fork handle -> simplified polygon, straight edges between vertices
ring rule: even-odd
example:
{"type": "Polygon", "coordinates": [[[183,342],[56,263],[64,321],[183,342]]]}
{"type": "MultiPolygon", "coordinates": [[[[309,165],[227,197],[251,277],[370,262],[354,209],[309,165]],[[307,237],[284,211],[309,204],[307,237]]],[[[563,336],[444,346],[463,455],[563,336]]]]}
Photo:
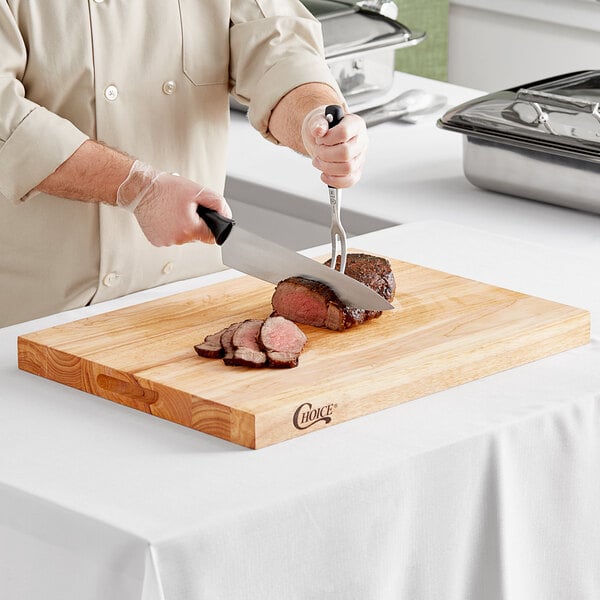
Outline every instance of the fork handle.
{"type": "MultiPolygon", "coordinates": [[[[338,125],[344,117],[344,112],[342,106],[338,105],[328,105],[325,109],[325,117],[328,123],[329,129],[330,129],[338,125]]],[[[330,202],[333,211],[338,221],[339,221],[339,214],[340,210],[339,203],[339,196],[341,193],[337,188],[328,185],[330,202]]]]}
{"type": "Polygon", "coordinates": [[[330,129],[334,127],[340,123],[343,118],[344,114],[342,106],[337,105],[328,105],[325,110],[325,117],[328,123],[330,129]]]}
{"type": "MultiPolygon", "coordinates": [[[[328,105],[325,110],[325,117],[328,123],[329,129],[333,128],[340,123],[344,116],[344,112],[342,107],[338,105],[328,105]]],[[[330,199],[331,197],[331,191],[337,189],[331,186],[328,186],[330,191],[330,199]]]]}

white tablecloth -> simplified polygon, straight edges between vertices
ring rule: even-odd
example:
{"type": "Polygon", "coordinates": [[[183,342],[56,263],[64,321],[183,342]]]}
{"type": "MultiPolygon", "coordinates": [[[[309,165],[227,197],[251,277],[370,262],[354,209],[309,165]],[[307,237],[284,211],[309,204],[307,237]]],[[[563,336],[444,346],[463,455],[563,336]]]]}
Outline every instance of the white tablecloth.
{"type": "Polygon", "coordinates": [[[600,313],[600,260],[442,223],[432,222],[402,226],[353,239],[354,246],[585,308],[593,313],[593,339],[589,345],[255,452],[17,370],[16,335],[233,276],[231,272],[172,285],[119,300],[0,330],[0,599],[5,600],[549,600],[595,600],[600,597],[600,359],[598,320],[600,313]]]}

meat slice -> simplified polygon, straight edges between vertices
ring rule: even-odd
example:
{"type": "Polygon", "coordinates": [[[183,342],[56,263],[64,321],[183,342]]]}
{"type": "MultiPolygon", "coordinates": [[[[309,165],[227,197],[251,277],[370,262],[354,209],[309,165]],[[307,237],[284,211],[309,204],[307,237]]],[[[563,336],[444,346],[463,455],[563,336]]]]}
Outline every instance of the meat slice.
{"type": "Polygon", "coordinates": [[[227,327],[222,333],[221,337],[220,342],[223,348],[223,359],[226,364],[232,364],[231,361],[233,359],[235,348],[233,344],[233,335],[235,331],[242,323],[236,322],[227,327]]]}
{"type": "Polygon", "coordinates": [[[291,368],[297,366],[299,357],[306,343],[307,339],[304,333],[299,329],[295,323],[281,316],[273,316],[266,319],[262,325],[259,335],[259,345],[265,350],[269,366],[276,368],[291,368]]]}
{"type": "Polygon", "coordinates": [[[266,366],[267,362],[267,355],[263,352],[259,346],[258,339],[259,333],[263,324],[263,320],[250,319],[243,322],[233,330],[232,337],[233,355],[225,361],[228,365],[245,366],[255,368],[260,368],[266,366]]]}
{"type": "Polygon", "coordinates": [[[207,358],[222,358],[225,352],[223,347],[221,344],[221,335],[225,332],[226,328],[216,333],[207,335],[202,344],[195,345],[194,348],[199,356],[207,358]]]}
{"type": "MultiPolygon", "coordinates": [[[[331,288],[320,282],[300,277],[293,277],[282,281],[278,284],[272,299],[272,305],[276,315],[283,316],[295,322],[340,331],[380,316],[382,311],[372,311],[351,307],[344,305],[331,288]]],[[[395,281],[390,263],[385,258],[359,253],[347,255],[346,274],[371,288],[389,301],[393,299],[395,292],[395,281]]],[[[324,264],[330,265],[330,261],[324,264]]]]}

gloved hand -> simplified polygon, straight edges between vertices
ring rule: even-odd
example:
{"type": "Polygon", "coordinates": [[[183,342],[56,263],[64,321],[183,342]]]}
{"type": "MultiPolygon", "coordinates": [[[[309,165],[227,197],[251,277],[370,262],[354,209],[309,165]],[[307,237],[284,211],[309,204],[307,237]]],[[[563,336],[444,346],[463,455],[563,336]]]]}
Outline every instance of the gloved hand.
{"type": "Polygon", "coordinates": [[[325,104],[310,111],[304,118],[301,131],[303,143],[308,154],[313,159],[312,164],[322,172],[321,178],[323,182],[333,187],[340,188],[351,187],[360,179],[368,145],[368,138],[366,125],[363,119],[357,115],[351,114],[346,114],[339,124],[330,130],[325,115],[325,104]]]}
{"type": "Polygon", "coordinates": [[[137,160],[133,163],[127,178],[118,188],[116,204],[133,213],[147,239],[155,246],[167,246],[195,241],[214,243],[214,237],[205,223],[196,213],[196,208],[199,204],[212,209],[227,217],[231,217],[231,210],[223,197],[218,193],[183,177],[156,170],[152,167],[137,160]]]}

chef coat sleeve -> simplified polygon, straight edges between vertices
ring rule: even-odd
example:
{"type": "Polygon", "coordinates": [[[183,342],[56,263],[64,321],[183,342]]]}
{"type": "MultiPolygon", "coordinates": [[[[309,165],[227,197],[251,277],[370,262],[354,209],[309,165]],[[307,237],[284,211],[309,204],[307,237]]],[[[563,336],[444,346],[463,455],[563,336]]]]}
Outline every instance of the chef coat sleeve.
{"type": "Polygon", "coordinates": [[[277,144],[277,140],[268,131],[269,118],[273,109],[282,97],[295,88],[303,84],[314,82],[328,84],[343,98],[338,86],[325,61],[321,25],[298,0],[231,0],[230,53],[231,94],[241,102],[249,106],[248,116],[251,123],[264,137],[277,144]]]}
{"type": "Polygon", "coordinates": [[[17,202],[60,166],[88,137],[71,123],[26,98],[26,91],[21,81],[27,62],[26,47],[12,14],[6,2],[0,2],[0,195],[13,202],[17,202]]]}

